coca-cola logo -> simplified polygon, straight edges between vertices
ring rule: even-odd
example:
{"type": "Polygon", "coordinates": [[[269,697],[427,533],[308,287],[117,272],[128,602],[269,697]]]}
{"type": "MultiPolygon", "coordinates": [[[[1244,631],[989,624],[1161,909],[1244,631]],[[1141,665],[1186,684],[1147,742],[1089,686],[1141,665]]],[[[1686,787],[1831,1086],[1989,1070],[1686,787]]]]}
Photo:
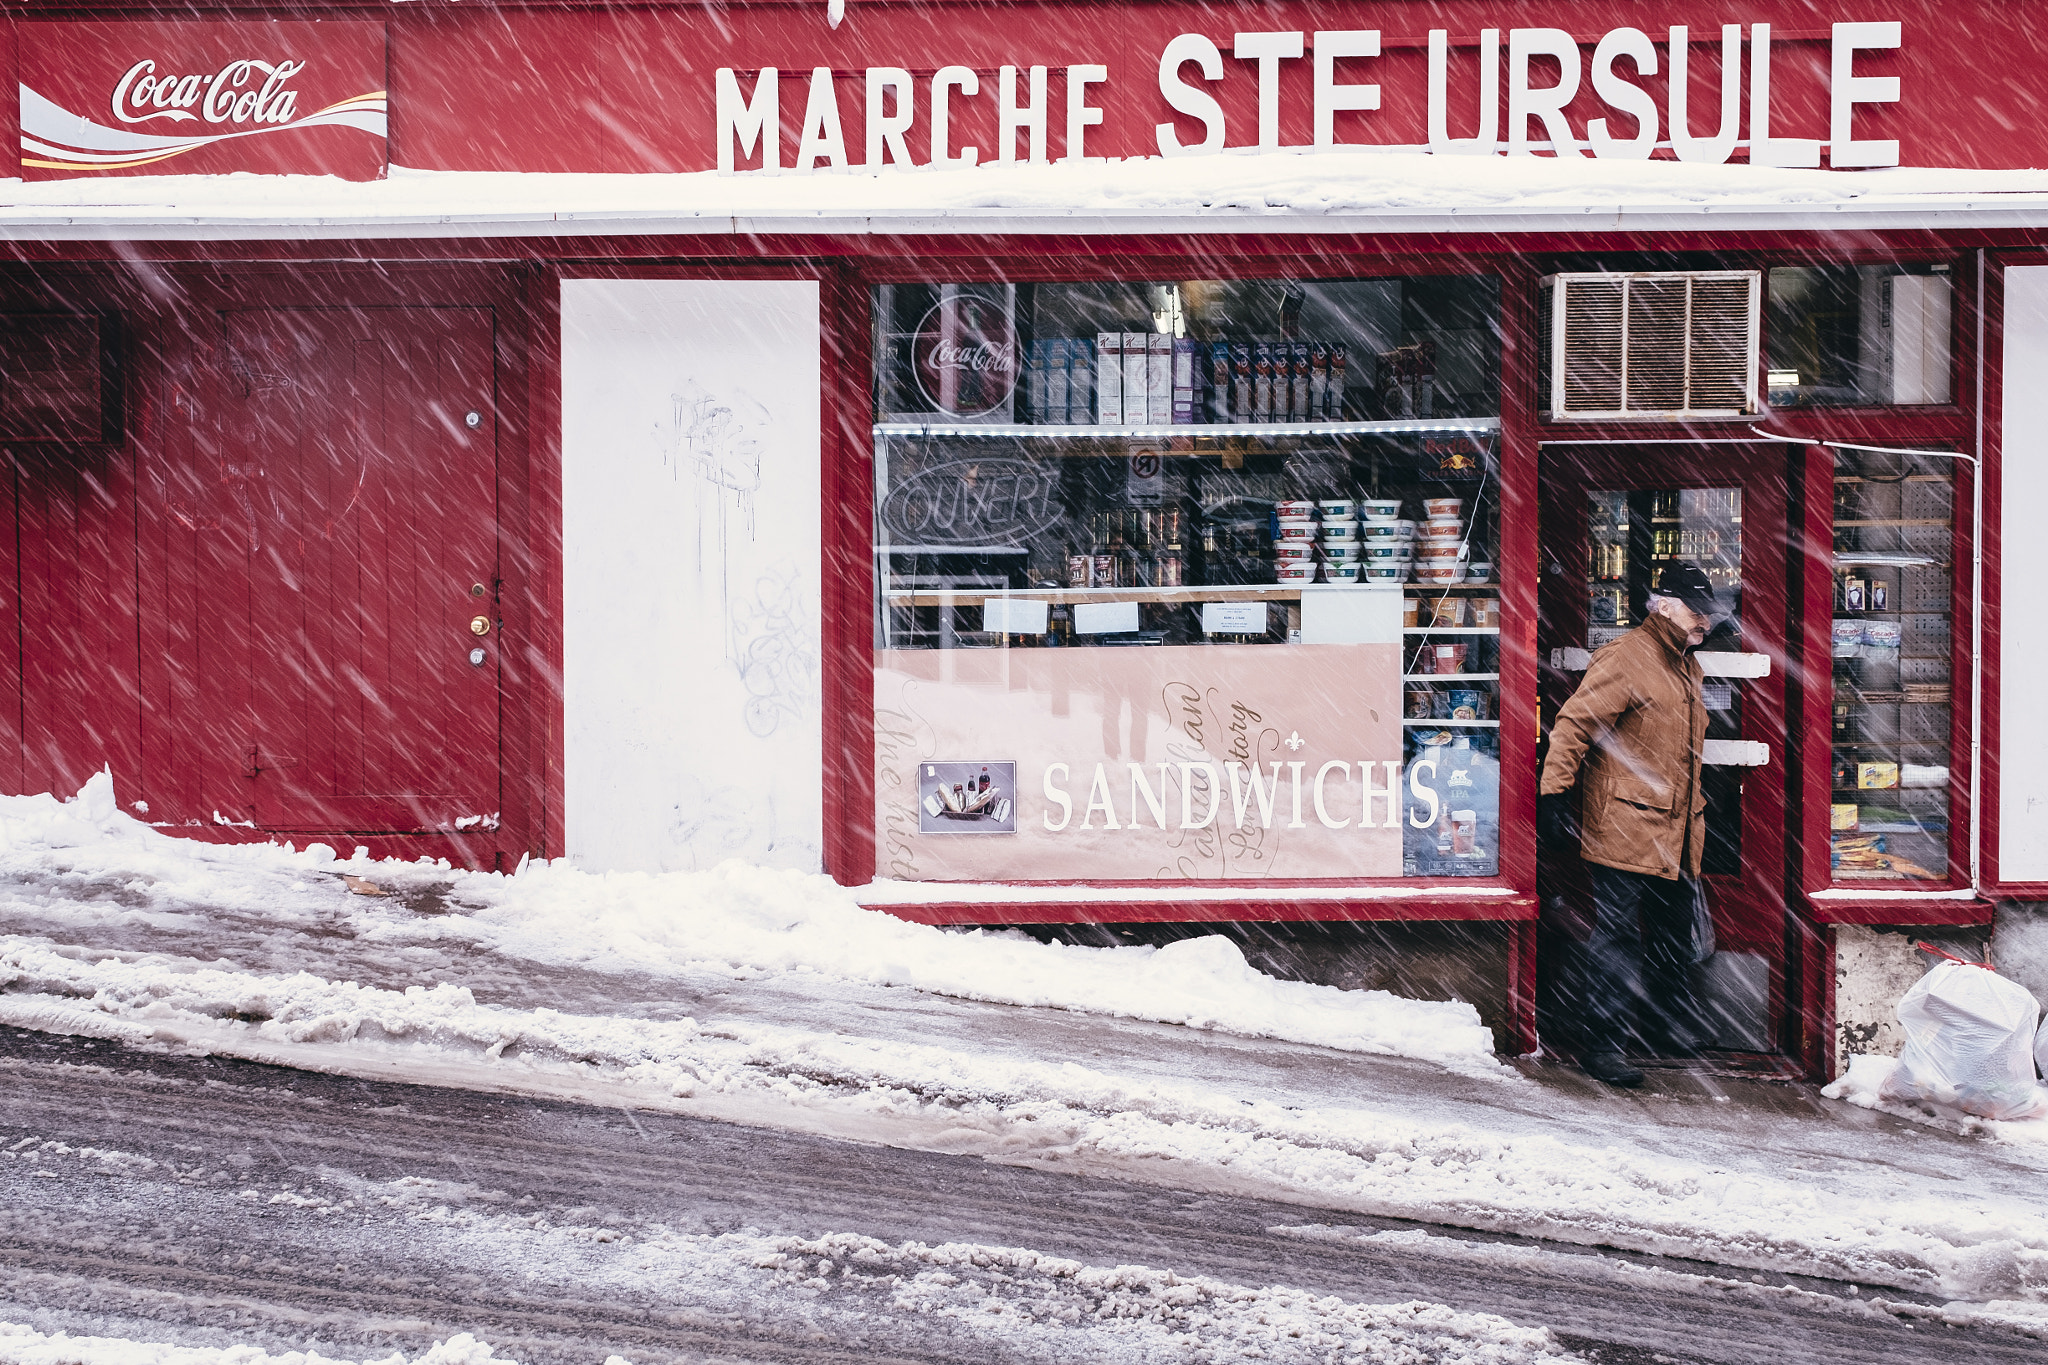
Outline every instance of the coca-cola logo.
{"type": "Polygon", "coordinates": [[[273,62],[247,58],[228,63],[210,74],[159,73],[154,58],[135,62],[114,86],[109,103],[114,119],[130,125],[155,121],[282,125],[295,117],[298,93],[285,84],[306,67],[306,62],[286,59],[273,62]]]}
{"type": "Polygon", "coordinates": [[[1017,380],[1017,347],[1009,310],[1002,299],[962,293],[945,299],[930,309],[920,323],[913,344],[913,366],[924,397],[940,410],[957,416],[979,416],[1007,404],[1017,380]]]}

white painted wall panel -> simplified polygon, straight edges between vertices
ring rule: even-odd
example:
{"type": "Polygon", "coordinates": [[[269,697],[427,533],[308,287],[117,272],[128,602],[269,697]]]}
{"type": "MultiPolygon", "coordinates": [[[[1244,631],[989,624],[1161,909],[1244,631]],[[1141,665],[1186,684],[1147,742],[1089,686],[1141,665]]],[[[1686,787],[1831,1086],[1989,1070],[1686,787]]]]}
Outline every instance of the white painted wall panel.
{"type": "Polygon", "coordinates": [[[1998,656],[2000,737],[1999,872],[2005,881],[2048,880],[2048,707],[2042,680],[2048,677],[2048,636],[2033,617],[2032,571],[2023,548],[2036,545],[2043,508],[2048,508],[2048,266],[2025,266],[2006,270],[2002,366],[2000,547],[2021,550],[2020,555],[2002,555],[2004,614],[1998,656]]]}
{"type": "Polygon", "coordinates": [[[731,856],[774,867],[819,870],[822,844],[820,670],[820,310],[814,281],[566,280],[562,286],[565,771],[567,852],[589,869],[662,871],[707,868],[731,856]]]}

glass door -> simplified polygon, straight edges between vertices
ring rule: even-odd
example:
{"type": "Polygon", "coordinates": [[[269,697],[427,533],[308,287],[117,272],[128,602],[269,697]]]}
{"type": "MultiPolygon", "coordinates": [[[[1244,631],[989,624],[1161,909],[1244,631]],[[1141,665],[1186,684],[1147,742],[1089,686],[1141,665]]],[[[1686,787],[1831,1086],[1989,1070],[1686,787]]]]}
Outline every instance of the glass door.
{"type": "MultiPolygon", "coordinates": [[[[1737,1051],[1775,1051],[1783,986],[1787,739],[1785,716],[1787,486],[1784,454],[1767,447],[1558,448],[1543,457],[1538,645],[1544,730],[1583,679],[1593,653],[1643,625],[1653,589],[1667,566],[1690,563],[1708,575],[1725,614],[1698,648],[1708,725],[1701,778],[1706,831],[1701,864],[1714,914],[1718,951],[1696,972],[1695,994],[1707,1017],[1713,1044],[1737,1051]]],[[[1541,867],[1549,951],[1568,954],[1592,925],[1583,868],[1576,856],[1544,852],[1541,867]]],[[[1546,1032],[1570,1035],[1572,1001],[1551,997],[1546,1032]]]]}

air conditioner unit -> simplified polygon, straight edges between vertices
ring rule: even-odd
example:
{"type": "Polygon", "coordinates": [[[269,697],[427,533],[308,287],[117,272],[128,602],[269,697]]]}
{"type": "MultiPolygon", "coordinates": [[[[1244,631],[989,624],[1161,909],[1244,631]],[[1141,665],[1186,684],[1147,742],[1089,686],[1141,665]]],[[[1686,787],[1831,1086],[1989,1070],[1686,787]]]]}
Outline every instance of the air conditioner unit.
{"type": "Polygon", "coordinates": [[[1757,413],[1760,334],[1761,272],[1753,271],[1560,273],[1542,280],[1543,387],[1546,416],[1554,420],[1735,418],[1757,413]]]}

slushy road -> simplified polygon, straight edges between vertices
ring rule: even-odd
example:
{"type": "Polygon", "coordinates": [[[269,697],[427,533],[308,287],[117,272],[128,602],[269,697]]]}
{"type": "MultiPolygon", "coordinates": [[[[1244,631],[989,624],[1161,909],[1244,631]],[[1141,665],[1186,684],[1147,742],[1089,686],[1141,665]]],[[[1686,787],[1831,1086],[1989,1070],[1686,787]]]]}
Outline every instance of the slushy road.
{"type": "Polygon", "coordinates": [[[1028,1249],[1097,1266],[1144,1265],[1251,1287],[1283,1285],[1371,1304],[1423,1299],[1547,1328],[1596,1362],[2012,1362],[2048,1360],[2048,1345],[2016,1334],[1875,1310],[1848,1286],[1635,1255],[1613,1255],[1194,1191],[1179,1191],[656,1114],[342,1078],[213,1058],[171,1056],[63,1036],[0,1029],[0,1318],[53,1331],[371,1358],[468,1331],[526,1365],[596,1365],[616,1353],[639,1365],[689,1361],[960,1361],[1060,1359],[1057,1320],[1038,1336],[993,1341],[945,1316],[907,1310],[880,1281],[836,1281],[747,1262],[722,1275],[717,1257],[673,1249],[727,1233],[764,1238],[857,1234],[895,1244],[964,1242],[1028,1249]],[[1342,1225],[1350,1236],[1303,1236],[1311,1224],[1342,1225]]]}

